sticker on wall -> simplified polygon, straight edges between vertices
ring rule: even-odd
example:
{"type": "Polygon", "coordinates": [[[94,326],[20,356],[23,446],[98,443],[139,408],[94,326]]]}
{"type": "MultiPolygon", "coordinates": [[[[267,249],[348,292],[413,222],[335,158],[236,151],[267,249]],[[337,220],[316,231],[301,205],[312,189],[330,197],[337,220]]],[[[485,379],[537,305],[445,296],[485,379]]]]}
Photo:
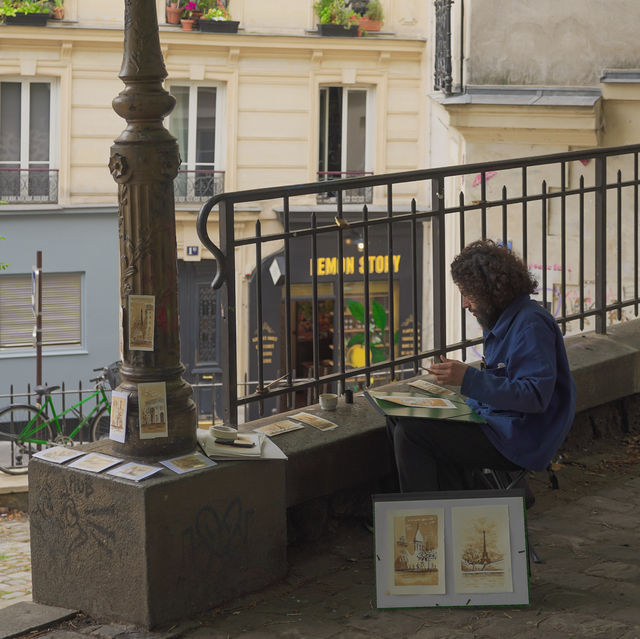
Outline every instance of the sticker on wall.
{"type": "Polygon", "coordinates": [[[147,295],[129,295],[129,349],[141,351],[154,351],[154,345],[155,296],[147,295]]]}
{"type": "Polygon", "coordinates": [[[109,439],[125,444],[127,410],[128,406],[128,393],[113,390],[112,397],[110,421],[109,439]]]}
{"type": "Polygon", "coordinates": [[[164,437],[168,437],[168,425],[165,382],[153,382],[149,383],[138,384],[139,417],[140,439],[148,439],[164,437]]]}

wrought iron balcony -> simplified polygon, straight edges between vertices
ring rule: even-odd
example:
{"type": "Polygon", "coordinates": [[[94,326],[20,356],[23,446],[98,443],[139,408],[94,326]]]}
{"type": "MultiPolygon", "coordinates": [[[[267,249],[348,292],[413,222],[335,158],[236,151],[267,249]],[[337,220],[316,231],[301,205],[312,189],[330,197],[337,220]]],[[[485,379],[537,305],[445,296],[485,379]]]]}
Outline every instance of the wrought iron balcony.
{"type": "Polygon", "coordinates": [[[434,90],[442,90],[445,95],[452,94],[452,69],[451,36],[451,10],[452,0],[435,0],[435,49],[434,90]]]}
{"type": "MultiPolygon", "coordinates": [[[[345,204],[370,204],[373,200],[373,187],[368,186],[360,188],[347,190],[342,191],[342,202],[345,204]]],[[[374,174],[372,172],[352,171],[317,171],[318,181],[328,181],[346,178],[361,177],[374,174]]],[[[317,193],[317,203],[336,203],[336,192],[332,191],[317,193]]]]}
{"type": "Polygon", "coordinates": [[[180,170],[174,182],[174,194],[176,202],[187,203],[195,203],[204,202],[213,196],[223,192],[224,188],[224,181],[225,171],[202,169],[196,170],[180,170]]]}
{"type": "Polygon", "coordinates": [[[0,167],[0,200],[7,202],[22,203],[58,203],[58,169],[38,168],[25,169],[0,167]]]}

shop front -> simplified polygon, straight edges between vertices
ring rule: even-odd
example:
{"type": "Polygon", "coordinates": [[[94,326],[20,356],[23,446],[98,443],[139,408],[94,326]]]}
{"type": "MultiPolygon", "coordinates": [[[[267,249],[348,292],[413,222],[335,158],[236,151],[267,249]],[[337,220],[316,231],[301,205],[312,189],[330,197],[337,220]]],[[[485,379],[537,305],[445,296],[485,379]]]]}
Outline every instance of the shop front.
{"type": "MultiPolygon", "coordinates": [[[[284,249],[262,259],[261,272],[262,354],[259,349],[257,280],[255,271],[250,280],[249,323],[250,346],[249,357],[250,393],[256,390],[261,364],[263,384],[267,384],[285,374],[287,367],[287,340],[290,346],[292,368],[296,379],[314,379],[314,318],[318,327],[318,371],[320,376],[340,371],[343,354],[346,370],[354,370],[354,377],[347,381],[347,387],[363,386],[366,378],[355,371],[366,364],[364,337],[365,275],[368,271],[370,363],[388,360],[392,349],[396,357],[413,353],[416,322],[413,304],[413,279],[417,278],[418,348],[420,348],[420,314],[422,287],[422,228],[418,227],[415,265],[412,259],[411,227],[409,223],[393,224],[393,253],[389,254],[386,224],[371,225],[368,230],[367,252],[361,226],[342,230],[343,319],[341,331],[340,303],[339,233],[332,216],[318,220],[318,227],[333,225],[336,229],[316,235],[315,265],[311,236],[293,237],[289,240],[291,278],[289,320],[287,324],[284,278],[284,249]],[[314,270],[316,277],[317,310],[314,317],[314,270]]],[[[285,396],[264,402],[264,415],[287,410],[285,396]]],[[[296,408],[313,402],[313,392],[309,390],[296,392],[295,401],[296,408]]],[[[326,384],[322,392],[336,392],[335,385],[326,384]]],[[[249,410],[250,419],[258,416],[257,405],[249,410]]],[[[291,229],[308,228],[308,224],[291,225],[291,229]]]]}

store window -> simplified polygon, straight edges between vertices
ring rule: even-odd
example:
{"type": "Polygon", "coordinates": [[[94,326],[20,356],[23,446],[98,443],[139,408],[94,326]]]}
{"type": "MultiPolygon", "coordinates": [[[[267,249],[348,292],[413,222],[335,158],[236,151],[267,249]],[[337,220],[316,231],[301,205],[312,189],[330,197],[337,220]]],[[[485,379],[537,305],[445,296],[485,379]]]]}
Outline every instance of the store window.
{"type": "MultiPolygon", "coordinates": [[[[43,346],[55,347],[68,346],[80,346],[82,339],[82,273],[44,273],[42,283],[42,328],[43,346]]],[[[33,348],[33,332],[35,324],[32,303],[32,274],[9,275],[5,273],[0,279],[0,348],[5,349],[33,348]]]]}
{"type": "Polygon", "coordinates": [[[180,85],[172,85],[169,90],[176,100],[176,105],[169,118],[169,130],[177,138],[182,162],[174,186],[176,202],[198,202],[203,201],[224,190],[224,172],[221,159],[222,133],[222,87],[214,86],[180,85]]]}
{"type": "MultiPolygon", "coordinates": [[[[372,174],[372,137],[371,132],[373,91],[366,89],[335,86],[320,88],[318,179],[321,181],[372,174]]],[[[363,188],[345,192],[342,199],[346,202],[372,202],[372,188],[363,188]]],[[[335,193],[319,194],[319,200],[334,199],[335,193]]]]}
{"type": "Polygon", "coordinates": [[[52,84],[48,82],[24,80],[9,80],[0,82],[0,199],[12,202],[57,202],[58,174],[52,162],[54,140],[52,84]]]}

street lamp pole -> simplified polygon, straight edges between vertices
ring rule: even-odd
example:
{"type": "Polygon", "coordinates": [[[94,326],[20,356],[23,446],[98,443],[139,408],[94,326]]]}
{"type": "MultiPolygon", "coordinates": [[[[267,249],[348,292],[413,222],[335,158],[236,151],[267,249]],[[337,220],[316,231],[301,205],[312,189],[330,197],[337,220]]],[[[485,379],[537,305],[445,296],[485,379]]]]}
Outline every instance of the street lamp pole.
{"type": "Polygon", "coordinates": [[[167,75],[161,51],[155,0],[125,0],[124,51],[120,76],[126,87],[113,101],[113,110],[127,121],[127,126],[111,148],[109,168],[118,186],[118,221],[120,268],[120,307],[122,365],[120,390],[128,394],[128,405],[125,443],[110,442],[114,452],[137,457],[158,457],[192,451],[196,444],[196,412],[191,386],[182,379],[184,368],[180,361],[175,210],[173,181],[181,164],[177,142],[163,125],[163,119],[174,108],[175,100],[162,86],[167,75]]]}

